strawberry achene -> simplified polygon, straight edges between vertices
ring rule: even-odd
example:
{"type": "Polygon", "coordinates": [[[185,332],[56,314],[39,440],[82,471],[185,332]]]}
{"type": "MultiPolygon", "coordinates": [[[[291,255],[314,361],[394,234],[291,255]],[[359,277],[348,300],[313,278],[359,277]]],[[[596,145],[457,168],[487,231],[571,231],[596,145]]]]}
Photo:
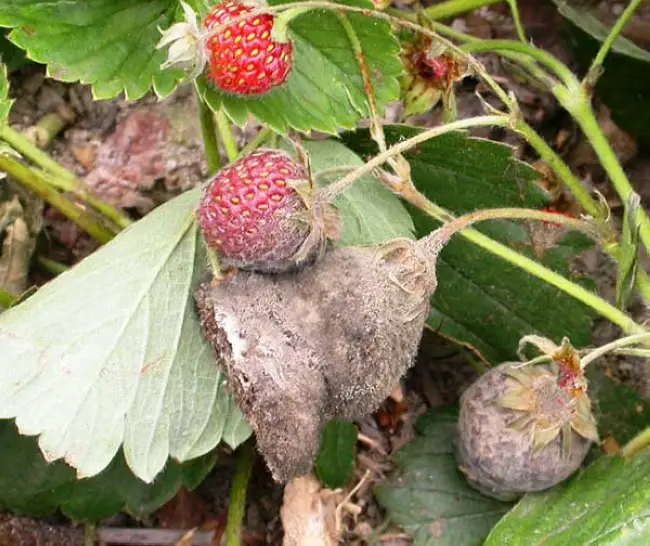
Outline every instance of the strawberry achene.
{"type": "Polygon", "coordinates": [[[198,219],[207,244],[215,250],[225,265],[265,271],[277,271],[287,269],[291,264],[291,260],[309,234],[310,228],[306,214],[307,208],[302,198],[294,188],[293,184],[307,181],[308,175],[306,169],[297,163],[286,153],[280,150],[260,149],[242,158],[221,170],[210,182],[205,192],[198,211],[198,219]]]}
{"type": "MultiPolygon", "coordinates": [[[[207,76],[218,88],[228,93],[239,95],[262,95],[285,82],[291,71],[293,60],[293,45],[291,41],[283,42],[275,42],[271,37],[275,17],[269,14],[259,14],[225,27],[209,38],[206,45],[209,65],[207,76]]],[[[227,0],[214,8],[204,21],[204,25],[209,31],[253,10],[239,1],[227,0]]]]}

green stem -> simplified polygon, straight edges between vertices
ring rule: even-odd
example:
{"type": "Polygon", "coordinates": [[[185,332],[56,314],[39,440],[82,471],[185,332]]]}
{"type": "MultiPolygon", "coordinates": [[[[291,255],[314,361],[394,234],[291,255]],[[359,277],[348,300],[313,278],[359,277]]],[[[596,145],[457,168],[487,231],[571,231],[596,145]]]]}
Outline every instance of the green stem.
{"type": "Polygon", "coordinates": [[[78,198],[92,207],[119,228],[124,229],[132,223],[130,218],[116,208],[100,199],[76,176],[54,160],[47,154],[34,145],[30,140],[18,132],[5,125],[0,131],[0,139],[6,142],[23,156],[28,159],[48,173],[47,181],[55,188],[72,193],[78,198]]]}
{"type": "Polygon", "coordinates": [[[650,341],[650,333],[640,333],[637,334],[618,339],[591,351],[581,359],[581,368],[584,369],[592,362],[597,359],[613,351],[613,350],[643,343],[650,341]]]}
{"type": "Polygon", "coordinates": [[[0,289],[0,308],[9,309],[13,303],[16,299],[16,296],[8,292],[1,288],[0,289]]]}
{"type": "Polygon", "coordinates": [[[31,161],[46,171],[62,179],[72,181],[76,178],[73,173],[69,171],[36,146],[27,138],[7,125],[4,125],[0,133],[0,138],[6,142],[23,156],[31,161]]]}
{"type": "Polygon", "coordinates": [[[428,17],[435,20],[445,19],[453,17],[481,7],[491,5],[500,2],[504,0],[449,0],[426,8],[424,12],[428,17]]]}
{"type": "Polygon", "coordinates": [[[575,89],[579,87],[579,81],[575,76],[561,61],[551,54],[528,44],[510,40],[482,40],[469,43],[462,46],[462,50],[467,53],[473,53],[491,51],[510,51],[529,56],[548,68],[570,89],[575,89]]]}
{"type": "MultiPolygon", "coordinates": [[[[543,139],[524,121],[520,120],[512,128],[523,135],[526,139],[536,150],[544,161],[548,163],[561,180],[572,193],[585,212],[596,218],[604,218],[607,212],[603,206],[593,198],[567,165],[543,139]]],[[[561,86],[550,87],[562,105],[575,116],[576,107],[590,110],[590,106],[580,102],[576,103],[574,95],[584,96],[580,87],[572,87],[572,92],[561,86]]],[[[623,199],[632,189],[615,156],[612,165],[616,179],[619,183],[617,190],[623,199]]],[[[636,286],[646,301],[650,302],[650,277],[646,271],[639,269],[636,279],[636,286]]],[[[592,124],[588,129],[593,133],[592,137],[599,141],[598,146],[604,146],[603,150],[609,147],[592,113],[584,119],[591,117],[592,124]]],[[[525,65],[534,77],[543,78],[537,68],[519,57],[520,53],[515,53],[512,59],[525,65]]],[[[618,255],[619,241],[612,241],[605,249],[615,260],[618,255]]],[[[647,218],[644,212],[640,209],[639,216],[647,218]]],[[[611,160],[613,151],[606,160],[611,160]]],[[[576,85],[577,80],[571,84],[576,85]]],[[[511,52],[506,51],[501,54],[511,52]]]]}
{"type": "Polygon", "coordinates": [[[593,89],[601,73],[602,67],[606,57],[623,29],[643,0],[632,0],[625,10],[621,14],[609,33],[605,40],[602,44],[587,73],[582,83],[583,86],[588,93],[593,89]]]}
{"type": "Polygon", "coordinates": [[[242,148],[237,157],[242,157],[250,153],[258,148],[263,144],[268,141],[273,134],[273,130],[269,126],[264,126],[252,140],[242,148]]]}
{"type": "MultiPolygon", "coordinates": [[[[618,309],[597,295],[591,292],[531,259],[518,253],[507,246],[493,240],[472,228],[466,228],[458,233],[469,241],[555,287],[593,309],[601,315],[620,327],[624,331],[628,333],[636,333],[647,332],[644,328],[618,309]]],[[[448,221],[449,213],[443,209],[429,202],[426,208],[420,206],[427,214],[440,221],[448,221]]],[[[531,218],[542,213],[536,213],[535,215],[529,214],[531,218]]],[[[486,214],[490,211],[482,211],[486,214]]],[[[457,220],[463,219],[460,216],[457,220]]]]}
{"type": "Polygon", "coordinates": [[[56,190],[49,185],[43,175],[34,169],[24,165],[17,160],[7,155],[0,155],[0,171],[4,171],[18,182],[31,190],[61,212],[68,218],[76,223],[100,243],[105,244],[113,238],[114,234],[89,214],[64,197],[56,190]]]}
{"type": "MultiPolygon", "coordinates": [[[[384,152],[388,149],[382,122],[378,110],[376,100],[374,87],[369,66],[360,40],[354,28],[351,24],[346,13],[335,12],[340,23],[343,27],[350,43],[358,65],[364,84],[364,88],[370,111],[370,132],[371,136],[378,146],[380,152],[384,152]]],[[[398,157],[392,156],[389,161],[389,164],[398,174],[407,176],[400,168],[398,157]]]]}
{"type": "Polygon", "coordinates": [[[516,32],[519,39],[524,43],[528,43],[523,25],[520,16],[517,3],[517,0],[507,0],[512,16],[514,23],[516,32]]]}
{"type": "Polygon", "coordinates": [[[627,459],[631,458],[635,455],[642,450],[646,448],[650,445],[650,427],[645,429],[626,444],[620,451],[620,455],[627,459]]]}
{"type": "MultiPolygon", "coordinates": [[[[527,42],[523,25],[520,16],[516,0],[450,0],[426,8],[421,12],[432,22],[442,19],[448,19],[475,9],[494,4],[504,1],[508,4],[511,11],[517,35],[522,42],[527,42]]],[[[416,13],[407,12],[394,8],[386,8],[385,12],[395,17],[409,21],[415,22],[419,19],[416,13]]],[[[443,35],[447,34],[453,37],[452,32],[457,32],[444,25],[439,25],[447,28],[435,28],[443,35]]]]}
{"type": "Polygon", "coordinates": [[[284,11],[275,18],[271,34],[271,39],[277,42],[284,43],[289,40],[288,31],[289,30],[288,26],[291,21],[297,17],[314,9],[308,6],[296,6],[288,9],[284,11]]]}
{"type": "MultiPolygon", "coordinates": [[[[609,177],[619,197],[623,203],[627,203],[629,195],[633,189],[614,151],[602,131],[594,114],[590,103],[583,90],[579,89],[581,99],[576,100],[576,98],[559,90],[556,96],[563,107],[567,109],[579,125],[591,144],[602,165],[609,177]]],[[[650,221],[643,208],[639,207],[637,218],[640,237],[646,249],[650,250],[650,221]]]]}
{"type": "Polygon", "coordinates": [[[226,546],[241,546],[241,535],[246,503],[246,494],[249,481],[255,456],[255,448],[253,440],[249,440],[239,448],[238,453],[237,466],[231,488],[230,500],[228,510],[226,533],[226,546]]]}
{"type": "Polygon", "coordinates": [[[590,194],[584,187],[581,182],[572,172],[568,166],[533,128],[524,121],[520,120],[515,125],[513,129],[522,135],[538,153],[541,159],[547,163],[569,189],[585,212],[595,218],[601,218],[605,215],[602,206],[590,194]]]}
{"type": "Polygon", "coordinates": [[[238,157],[239,153],[238,147],[232,129],[232,125],[223,108],[221,108],[216,116],[217,128],[228,159],[231,163],[238,157]]]}
{"type": "Polygon", "coordinates": [[[650,358],[650,350],[646,349],[630,348],[626,348],[628,349],[622,348],[624,349],[617,349],[611,352],[617,355],[628,356],[642,358],[646,359],[650,358]]]}
{"type": "Polygon", "coordinates": [[[197,90],[196,94],[198,105],[199,115],[202,137],[204,145],[204,151],[208,167],[208,171],[211,176],[215,174],[221,169],[221,158],[217,138],[217,134],[213,112],[209,106],[197,90]]]}
{"type": "Polygon", "coordinates": [[[461,120],[427,130],[409,139],[399,142],[386,151],[379,154],[341,179],[322,190],[319,198],[324,202],[331,202],[354,182],[360,178],[368,174],[391,158],[403,153],[430,139],[452,131],[482,126],[507,126],[510,122],[510,118],[504,115],[486,115],[461,120]]]}
{"type": "Polygon", "coordinates": [[[39,255],[36,259],[37,263],[45,270],[50,273],[56,276],[63,273],[70,268],[66,265],[60,263],[43,256],[39,255]]]}

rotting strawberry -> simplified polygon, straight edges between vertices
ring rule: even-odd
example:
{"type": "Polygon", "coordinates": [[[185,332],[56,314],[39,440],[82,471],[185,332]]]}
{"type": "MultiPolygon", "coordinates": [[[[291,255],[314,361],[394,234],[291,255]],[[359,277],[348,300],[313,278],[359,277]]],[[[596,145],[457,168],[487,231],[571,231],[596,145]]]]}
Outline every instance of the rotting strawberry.
{"type": "Polygon", "coordinates": [[[208,184],[197,213],[200,226],[208,246],[216,251],[222,264],[226,266],[271,273],[276,273],[295,269],[316,259],[323,246],[324,238],[308,202],[310,185],[308,170],[294,161],[288,153],[280,150],[258,149],[222,169],[208,184]]]}
{"type": "MultiPolygon", "coordinates": [[[[207,39],[206,44],[207,61],[209,65],[207,76],[218,88],[228,93],[247,96],[262,95],[283,84],[291,72],[293,61],[293,44],[290,40],[280,42],[273,39],[272,34],[275,17],[269,14],[259,14],[220,29],[207,39]]],[[[227,0],[213,8],[203,23],[208,32],[254,10],[238,0],[227,0]]]]}

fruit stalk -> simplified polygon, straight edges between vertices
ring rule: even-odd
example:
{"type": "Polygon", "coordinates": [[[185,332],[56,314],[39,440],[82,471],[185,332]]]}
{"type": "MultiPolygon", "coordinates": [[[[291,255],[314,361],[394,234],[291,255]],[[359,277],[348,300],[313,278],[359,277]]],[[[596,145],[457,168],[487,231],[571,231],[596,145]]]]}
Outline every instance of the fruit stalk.
{"type": "Polygon", "coordinates": [[[249,440],[240,447],[237,452],[237,464],[235,473],[232,483],[228,508],[226,531],[226,546],[240,546],[242,543],[242,526],[245,513],[247,488],[250,478],[255,457],[255,449],[254,442],[249,440]]]}
{"type": "Polygon", "coordinates": [[[208,172],[211,176],[220,170],[221,166],[221,159],[218,145],[216,129],[214,119],[214,114],[197,89],[196,94],[198,105],[201,133],[204,146],[204,151],[208,168],[208,172]]]}
{"type": "Polygon", "coordinates": [[[616,40],[637,9],[644,0],[632,0],[621,14],[615,24],[610,30],[608,35],[601,45],[599,50],[582,82],[583,87],[588,94],[591,94],[601,73],[605,59],[613,46],[616,40]]]}
{"type": "Polygon", "coordinates": [[[49,174],[45,181],[55,188],[72,193],[82,201],[87,203],[119,228],[124,229],[132,223],[129,217],[111,205],[103,201],[89,190],[76,176],[54,160],[46,153],[40,150],[21,134],[12,129],[7,124],[0,129],[0,140],[3,140],[22,155],[40,167],[49,174]]]}
{"type": "Polygon", "coordinates": [[[56,208],[68,218],[76,223],[100,243],[104,244],[110,241],[115,235],[87,212],[77,206],[58,192],[47,183],[44,176],[36,170],[26,166],[8,155],[0,155],[0,170],[5,172],[56,208]]]}

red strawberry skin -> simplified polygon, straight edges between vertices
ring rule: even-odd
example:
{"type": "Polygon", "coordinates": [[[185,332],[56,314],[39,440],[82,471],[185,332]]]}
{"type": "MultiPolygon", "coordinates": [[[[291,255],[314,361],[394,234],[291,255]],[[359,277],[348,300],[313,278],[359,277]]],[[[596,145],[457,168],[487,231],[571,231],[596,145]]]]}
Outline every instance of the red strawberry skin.
{"type": "MultiPolygon", "coordinates": [[[[286,80],[291,71],[293,60],[293,45],[291,41],[284,43],[275,42],[271,39],[274,17],[268,14],[254,16],[224,28],[208,40],[207,45],[209,64],[207,76],[219,89],[231,94],[249,96],[265,95],[273,88],[282,85],[286,80]]],[[[204,26],[210,30],[227,23],[234,18],[249,13],[252,9],[238,1],[228,0],[214,7],[204,21],[204,26]]]]}
{"type": "Polygon", "coordinates": [[[224,168],[209,182],[198,210],[198,220],[207,244],[216,251],[223,265],[272,273],[290,270],[295,267],[294,257],[305,241],[310,232],[306,205],[301,197],[291,185],[297,181],[307,182],[307,170],[298,164],[286,153],[279,150],[259,149],[224,168]]]}

